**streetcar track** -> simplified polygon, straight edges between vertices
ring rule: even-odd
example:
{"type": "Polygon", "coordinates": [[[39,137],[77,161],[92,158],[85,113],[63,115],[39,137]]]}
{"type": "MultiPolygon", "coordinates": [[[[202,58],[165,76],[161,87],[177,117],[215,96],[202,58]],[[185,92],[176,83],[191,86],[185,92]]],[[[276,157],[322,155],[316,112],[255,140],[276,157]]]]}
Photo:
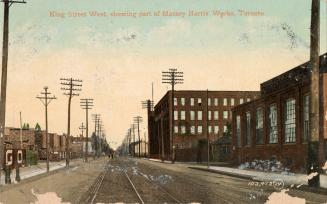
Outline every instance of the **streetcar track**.
{"type": "Polygon", "coordinates": [[[137,171],[141,178],[142,178],[147,182],[155,187],[155,189],[159,190],[158,189],[164,194],[167,195],[175,202],[181,204],[179,203],[183,203],[170,193],[163,188],[163,187],[148,179],[143,176],[144,174],[145,176],[145,174],[138,170],[137,171]]]}
{"type": "Polygon", "coordinates": [[[144,202],[137,190],[135,186],[131,180],[126,172],[124,170],[124,173],[127,179],[128,179],[134,190],[140,200],[142,204],[144,204],[144,202]]]}

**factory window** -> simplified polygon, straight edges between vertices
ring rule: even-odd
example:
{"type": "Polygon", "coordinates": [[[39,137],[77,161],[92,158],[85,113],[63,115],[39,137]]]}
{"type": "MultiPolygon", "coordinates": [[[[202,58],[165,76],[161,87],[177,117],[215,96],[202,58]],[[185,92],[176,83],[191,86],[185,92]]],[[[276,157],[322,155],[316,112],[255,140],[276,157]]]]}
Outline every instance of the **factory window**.
{"type": "Polygon", "coordinates": [[[250,98],[247,98],[247,102],[250,102],[250,98]]]}
{"type": "Polygon", "coordinates": [[[242,98],[240,98],[240,100],[239,104],[243,104],[244,103],[244,99],[242,98]]]}
{"type": "Polygon", "coordinates": [[[191,134],[195,134],[195,126],[191,126],[190,128],[190,132],[191,134]]]}
{"type": "Polygon", "coordinates": [[[250,112],[247,112],[246,115],[246,134],[245,141],[245,145],[251,145],[251,116],[250,112]]]}
{"type": "Polygon", "coordinates": [[[190,120],[195,120],[195,111],[190,111],[190,120]]]}
{"type": "Polygon", "coordinates": [[[181,126],[181,133],[184,134],[186,133],[186,130],[185,126],[181,126]]]}
{"type": "Polygon", "coordinates": [[[218,106],[218,98],[214,98],[214,105],[217,106],[218,106]]]}
{"type": "Polygon", "coordinates": [[[185,120],[185,111],[182,111],[180,112],[181,116],[181,120],[185,120]]]}
{"type": "Polygon", "coordinates": [[[212,111],[208,111],[208,120],[212,120],[212,111]]]}
{"type": "Polygon", "coordinates": [[[202,104],[202,100],[203,99],[199,98],[196,100],[198,101],[198,105],[201,106],[202,104]]]}
{"type": "Polygon", "coordinates": [[[190,106],[194,106],[194,98],[190,98],[190,106]]]}
{"type": "Polygon", "coordinates": [[[228,111],[223,111],[223,117],[224,119],[228,119],[228,111]]]}
{"type": "Polygon", "coordinates": [[[178,111],[174,111],[174,120],[178,120],[178,111]]]}
{"type": "Polygon", "coordinates": [[[226,106],[228,105],[227,98],[224,98],[223,101],[223,105],[226,106]]]}
{"type": "Polygon", "coordinates": [[[269,116],[268,120],[269,130],[269,143],[277,143],[278,139],[278,135],[277,118],[277,106],[274,104],[269,107],[269,116]]]}
{"type": "Polygon", "coordinates": [[[303,107],[304,105],[303,110],[303,118],[304,122],[303,131],[304,129],[303,138],[303,142],[307,142],[309,134],[309,105],[310,101],[309,103],[309,95],[306,95],[304,96],[303,107]]]}
{"type": "Polygon", "coordinates": [[[286,101],[285,118],[285,123],[284,121],[285,127],[285,142],[287,143],[291,143],[296,141],[296,134],[295,136],[296,130],[296,125],[295,121],[296,117],[295,108],[295,99],[290,99],[286,101]]]}
{"type": "Polygon", "coordinates": [[[197,132],[198,134],[202,134],[203,130],[202,132],[202,126],[198,126],[197,128],[197,132]]]}
{"type": "Polygon", "coordinates": [[[258,144],[262,144],[264,143],[263,130],[263,110],[262,108],[258,108],[256,111],[256,143],[258,144]]]}
{"type": "Polygon", "coordinates": [[[184,106],[185,106],[185,98],[181,98],[181,105],[184,106]]]}
{"type": "Polygon", "coordinates": [[[233,98],[230,99],[231,106],[234,106],[235,104],[235,99],[233,98]]]}
{"type": "Polygon", "coordinates": [[[215,125],[217,126],[214,126],[214,133],[217,134],[218,134],[219,130],[219,126],[215,125]]]}
{"type": "Polygon", "coordinates": [[[174,97],[174,106],[177,106],[178,102],[177,103],[177,98],[174,97]]]}
{"type": "Polygon", "coordinates": [[[197,111],[197,120],[202,120],[202,111],[197,111]]]}
{"type": "Polygon", "coordinates": [[[214,111],[214,120],[218,120],[219,118],[219,112],[218,111],[214,111]]]}
{"type": "Polygon", "coordinates": [[[211,106],[211,98],[208,98],[208,106],[211,106]]]}
{"type": "Polygon", "coordinates": [[[174,126],[174,133],[178,133],[178,126],[174,126]]]}
{"type": "MultiPolygon", "coordinates": [[[[238,116],[236,116],[236,130],[237,142],[238,146],[241,146],[241,118],[238,114],[238,116]]],[[[224,128],[224,133],[225,131],[225,127],[226,127],[226,131],[227,129],[227,127],[225,125],[224,128]]]]}
{"type": "Polygon", "coordinates": [[[226,133],[228,129],[227,130],[227,125],[224,125],[223,128],[223,132],[226,133]]]}

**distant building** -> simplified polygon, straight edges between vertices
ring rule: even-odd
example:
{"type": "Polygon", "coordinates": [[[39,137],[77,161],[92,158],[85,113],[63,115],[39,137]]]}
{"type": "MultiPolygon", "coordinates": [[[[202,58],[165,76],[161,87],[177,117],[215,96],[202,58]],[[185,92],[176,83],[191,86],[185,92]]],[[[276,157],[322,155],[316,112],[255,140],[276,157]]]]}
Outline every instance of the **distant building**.
{"type": "Polygon", "coordinates": [[[210,142],[213,142],[223,135],[223,131],[227,131],[227,126],[231,123],[232,119],[231,109],[235,106],[258,98],[260,93],[255,91],[190,91],[187,90],[183,91],[174,91],[174,124],[171,128],[172,113],[171,104],[171,91],[167,92],[154,108],[154,138],[149,140],[151,148],[157,148],[156,152],[150,149],[151,157],[171,159],[172,153],[172,144],[176,150],[176,160],[181,161],[187,161],[206,160],[206,154],[203,149],[199,150],[199,144],[201,147],[201,141],[206,140],[206,133],[208,129],[210,142]],[[174,134],[173,145],[171,142],[170,131],[173,127],[174,134]],[[152,141],[156,141],[158,143],[151,144],[152,141]]]}
{"type": "MultiPolygon", "coordinates": [[[[233,160],[235,164],[240,164],[246,162],[250,162],[256,159],[266,160],[275,159],[281,161],[283,165],[293,170],[305,170],[307,158],[307,143],[310,132],[309,128],[310,116],[310,73],[309,62],[307,62],[261,84],[261,97],[254,100],[235,107],[233,110],[233,137],[232,141],[233,149],[233,160]]],[[[321,98],[320,111],[321,114],[320,119],[320,139],[321,149],[320,154],[324,155],[324,140],[327,141],[327,76],[326,53],[320,59],[320,71],[321,75],[320,94],[321,98]]]]}

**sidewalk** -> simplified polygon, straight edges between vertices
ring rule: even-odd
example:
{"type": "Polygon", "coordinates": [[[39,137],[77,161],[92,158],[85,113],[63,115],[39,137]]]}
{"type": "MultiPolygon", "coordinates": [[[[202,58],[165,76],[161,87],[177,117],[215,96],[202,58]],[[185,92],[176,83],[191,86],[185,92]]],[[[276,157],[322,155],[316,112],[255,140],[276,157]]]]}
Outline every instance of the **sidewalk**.
{"type": "MultiPolygon", "coordinates": [[[[279,180],[283,181],[285,185],[295,185],[299,186],[303,185],[307,185],[308,181],[308,175],[304,174],[285,174],[268,172],[264,172],[248,170],[242,170],[234,168],[224,167],[210,167],[209,169],[206,167],[189,167],[192,168],[202,170],[206,170],[218,173],[244,178],[257,181],[274,181],[279,180]]],[[[320,177],[321,187],[327,189],[327,175],[320,175],[320,177]]]]}
{"type": "MultiPolygon", "coordinates": [[[[205,166],[208,164],[205,161],[201,163],[195,162],[181,162],[175,161],[175,164],[184,164],[184,165],[186,164],[200,166],[205,166]]],[[[210,164],[213,166],[223,166],[225,167],[230,166],[227,162],[211,162],[210,164]]],[[[145,158],[142,159],[144,159],[157,162],[161,162],[161,163],[163,162],[159,159],[145,158]]],[[[164,163],[170,164],[173,163],[169,160],[165,160],[164,163]]]]}
{"type": "MultiPolygon", "coordinates": [[[[251,170],[243,170],[229,167],[211,166],[208,169],[205,163],[199,164],[195,162],[189,163],[179,162],[175,162],[176,164],[180,164],[189,168],[217,173],[236,177],[241,178],[257,181],[263,181],[267,182],[282,181],[285,186],[294,186],[299,187],[303,185],[307,185],[308,181],[308,175],[304,174],[285,174],[269,172],[263,172],[251,170]]],[[[327,175],[320,175],[320,182],[321,188],[327,189],[327,175]]],[[[161,160],[157,159],[147,159],[155,162],[162,162],[161,160]]],[[[171,161],[165,161],[163,162],[171,164],[171,161]]]]}
{"type": "MultiPolygon", "coordinates": [[[[46,164],[45,162],[41,162],[36,165],[34,165],[27,167],[21,167],[20,170],[20,176],[21,180],[27,179],[28,178],[46,173],[46,164]]],[[[57,162],[50,162],[50,172],[53,171],[60,169],[65,167],[65,160],[57,162]]],[[[16,175],[16,171],[17,170],[13,169],[11,171],[11,180],[12,184],[15,183],[17,183],[15,179],[16,175]]],[[[3,170],[1,173],[0,182],[0,186],[3,185],[5,185],[5,175],[3,170]]],[[[77,161],[81,161],[83,159],[75,159],[70,161],[70,164],[73,164],[77,162],[77,161]]]]}

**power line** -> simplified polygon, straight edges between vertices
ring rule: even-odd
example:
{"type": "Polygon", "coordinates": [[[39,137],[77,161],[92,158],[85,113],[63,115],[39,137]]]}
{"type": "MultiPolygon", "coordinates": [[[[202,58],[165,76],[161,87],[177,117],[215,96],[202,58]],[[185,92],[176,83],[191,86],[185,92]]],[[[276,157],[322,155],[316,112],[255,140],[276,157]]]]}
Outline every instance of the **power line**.
{"type": "Polygon", "coordinates": [[[66,145],[66,167],[69,167],[70,153],[69,145],[70,141],[70,131],[71,113],[71,103],[72,97],[76,96],[80,96],[79,95],[77,92],[81,91],[81,88],[78,88],[82,86],[82,80],[70,78],[62,78],[60,79],[62,87],[61,90],[65,91],[64,92],[63,94],[69,97],[68,100],[68,122],[67,126],[66,145]]]}
{"type": "Polygon", "coordinates": [[[138,149],[139,149],[138,153],[138,157],[140,157],[141,149],[141,147],[140,140],[141,142],[140,137],[140,130],[139,125],[142,121],[142,117],[141,116],[138,116],[134,117],[134,123],[137,123],[138,133],[138,149]]]}
{"type": "MultiPolygon", "coordinates": [[[[92,109],[93,105],[93,99],[89,98],[85,98],[80,100],[80,106],[85,110],[86,114],[86,128],[85,126],[86,134],[86,142],[85,146],[86,148],[85,153],[84,157],[85,155],[85,162],[89,161],[88,160],[88,110],[92,109]]],[[[83,135],[82,136],[83,138],[83,135]]]]}
{"type": "Polygon", "coordinates": [[[92,114],[92,118],[94,123],[95,123],[95,131],[94,129],[95,139],[94,143],[95,149],[95,155],[93,155],[99,157],[99,125],[101,121],[100,116],[102,115],[98,114],[92,114]]]}
{"type": "Polygon", "coordinates": [[[46,85],[44,88],[44,92],[42,92],[40,93],[44,96],[39,96],[35,97],[37,98],[42,102],[45,107],[45,114],[46,132],[46,158],[47,174],[49,171],[49,145],[48,128],[48,106],[52,100],[57,99],[55,96],[50,97],[51,93],[49,91],[48,93],[48,88],[46,85]]]}
{"type": "MultiPolygon", "coordinates": [[[[4,4],[4,13],[3,34],[3,39],[2,60],[2,70],[1,79],[0,112],[0,169],[2,169],[2,165],[6,162],[3,162],[4,156],[4,141],[5,127],[6,105],[7,82],[7,74],[8,60],[9,46],[8,48],[9,40],[9,16],[10,6],[15,3],[27,3],[24,1],[25,0],[21,1],[1,0],[4,4]]],[[[11,182],[10,174],[10,169],[6,167],[5,166],[5,170],[9,172],[9,174],[6,174],[5,181],[6,184],[10,184],[11,182]]],[[[0,172],[0,177],[1,175],[1,170],[0,172]]]]}
{"type": "Polygon", "coordinates": [[[175,156],[174,139],[173,134],[174,134],[173,130],[174,122],[174,88],[176,84],[182,84],[184,80],[183,77],[183,72],[179,72],[176,68],[172,68],[167,71],[162,71],[162,83],[165,84],[170,84],[172,88],[171,89],[171,103],[172,117],[170,121],[170,132],[171,148],[170,152],[172,153],[171,158],[173,164],[175,161],[175,156]]]}

